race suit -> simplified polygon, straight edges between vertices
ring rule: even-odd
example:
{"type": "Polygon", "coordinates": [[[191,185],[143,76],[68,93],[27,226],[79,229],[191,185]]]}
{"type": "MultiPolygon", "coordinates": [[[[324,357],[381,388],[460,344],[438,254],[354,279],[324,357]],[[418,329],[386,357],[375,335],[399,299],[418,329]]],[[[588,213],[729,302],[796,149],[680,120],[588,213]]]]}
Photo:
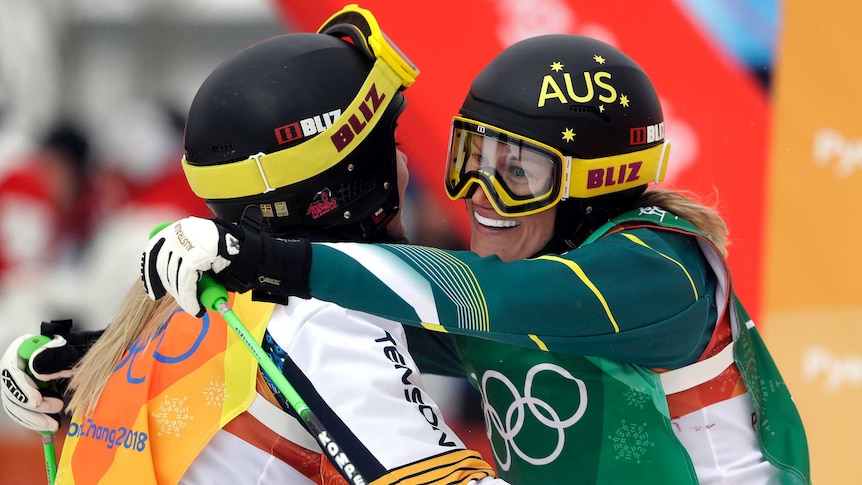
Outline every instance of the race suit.
{"type": "Polygon", "coordinates": [[[669,484],[722,483],[810,483],[807,444],[800,417],[786,387],[758,333],[733,292],[728,266],[718,250],[692,225],[659,208],[647,207],[623,214],[594,233],[583,245],[562,255],[547,254],[533,259],[502,263],[497,257],[403,245],[313,244],[309,286],[312,296],[413,326],[408,334],[413,354],[425,370],[468,377],[481,394],[486,425],[499,475],[511,483],[576,484],[660,483],[669,484]]]}
{"type": "MultiPolygon", "coordinates": [[[[223,483],[348,484],[320,451],[318,444],[298,419],[270,402],[280,402],[259,375],[257,362],[216,311],[198,320],[179,310],[153,335],[141,337],[133,343],[112,375],[92,415],[72,417],[58,468],[57,484],[127,483],[131,476],[135,484],[204,484],[223,483]]],[[[435,402],[424,392],[416,365],[409,355],[402,327],[395,322],[345,309],[317,300],[291,298],[287,306],[250,301],[250,294],[231,296],[234,311],[264,348],[279,356],[278,365],[333,439],[358,470],[349,483],[393,484],[466,484],[476,480],[483,485],[506,485],[492,478],[494,470],[475,452],[468,449],[445,423],[435,402]]]]}

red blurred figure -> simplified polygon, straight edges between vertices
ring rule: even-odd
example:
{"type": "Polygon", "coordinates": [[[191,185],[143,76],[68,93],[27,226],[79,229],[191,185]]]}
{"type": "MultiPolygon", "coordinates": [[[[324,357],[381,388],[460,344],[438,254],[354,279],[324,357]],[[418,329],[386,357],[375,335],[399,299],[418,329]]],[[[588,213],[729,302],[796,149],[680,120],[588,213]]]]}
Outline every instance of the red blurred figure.
{"type": "Polygon", "coordinates": [[[75,254],[87,237],[87,211],[82,199],[88,162],[89,142],[83,131],[70,122],[62,121],[56,124],[34,150],[20,159],[0,180],[0,286],[4,286],[9,275],[13,273],[23,274],[57,262],[75,254]]]}

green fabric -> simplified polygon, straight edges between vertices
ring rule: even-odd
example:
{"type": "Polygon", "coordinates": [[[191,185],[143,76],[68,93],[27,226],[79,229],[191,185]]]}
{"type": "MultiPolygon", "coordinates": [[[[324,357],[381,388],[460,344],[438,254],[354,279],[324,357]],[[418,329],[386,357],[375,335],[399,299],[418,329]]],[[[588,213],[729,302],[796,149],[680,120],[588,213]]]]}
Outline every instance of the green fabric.
{"type": "Polygon", "coordinates": [[[738,368],[751,395],[758,418],[756,424],[758,436],[764,456],[774,465],[782,471],[781,483],[786,485],[811,484],[809,454],[806,436],[801,418],[783,379],[756,327],[747,328],[745,322],[750,319],[738,299],[734,296],[733,303],[741,324],[740,332],[734,348],[734,357],[738,368]]]}
{"type": "Polygon", "coordinates": [[[606,359],[571,356],[518,348],[475,338],[457,337],[459,349],[464,356],[471,381],[481,392],[493,454],[500,476],[511,483],[538,484],[603,484],[612,485],[634,483],[633,477],[638,477],[638,483],[693,484],[699,483],[687,453],[675,436],[670,424],[665,398],[655,373],[643,367],[606,359]]]}
{"type": "MultiPolygon", "coordinates": [[[[801,418],[784,381],[757,329],[753,324],[749,327],[750,317],[733,291],[732,284],[729,280],[733,326],[738,333],[734,342],[734,359],[752,399],[757,418],[755,425],[762,452],[769,462],[781,471],[780,482],[787,485],[810,484],[810,463],[806,436],[801,418]]],[[[602,233],[611,229],[613,225],[628,222],[649,222],[695,234],[711,245],[705,235],[690,223],[659,209],[648,211],[639,209],[622,215],[601,229],[602,233]]],[[[600,238],[602,234],[597,231],[584,244],[589,244],[600,238]]]]}

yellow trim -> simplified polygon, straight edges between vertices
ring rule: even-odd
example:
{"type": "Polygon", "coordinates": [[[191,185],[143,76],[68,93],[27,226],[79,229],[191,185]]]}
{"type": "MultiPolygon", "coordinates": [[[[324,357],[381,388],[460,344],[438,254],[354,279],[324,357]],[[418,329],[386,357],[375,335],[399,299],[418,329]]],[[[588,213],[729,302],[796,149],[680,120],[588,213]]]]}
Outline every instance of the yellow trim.
{"type": "Polygon", "coordinates": [[[633,242],[651,250],[680,267],[685,274],[691,284],[695,300],[699,298],[696,286],[690,274],[680,262],[657,250],[648,245],[636,236],[626,233],[622,233],[622,235],[633,242]]]}
{"type": "Polygon", "coordinates": [[[193,166],[183,156],[182,163],[188,183],[196,195],[205,199],[229,199],[257,195],[300,182],[329,169],[336,165],[362,142],[376,125],[401,85],[399,75],[383,60],[377,59],[357,96],[333,125],[309,140],[298,145],[268,154],[257,154],[247,159],[221,165],[193,166]],[[345,126],[355,135],[352,140],[339,149],[332,140],[345,126]],[[369,111],[369,94],[376,88],[377,96],[384,98],[367,121],[363,112],[369,111]],[[348,121],[354,116],[367,125],[358,134],[354,133],[348,121]]]}
{"type": "Polygon", "coordinates": [[[569,197],[582,198],[588,198],[615,192],[647,184],[651,182],[660,183],[664,178],[670,146],[668,141],[644,150],[612,156],[593,159],[572,159],[568,193],[569,197]],[[592,176],[589,172],[601,170],[602,175],[613,168],[613,177],[602,176],[602,185],[595,187],[587,187],[592,176]],[[642,162],[638,169],[638,177],[631,181],[626,181],[631,172],[631,164],[642,162]],[[625,170],[622,174],[623,180],[620,182],[621,168],[625,170]],[[604,186],[605,181],[614,183],[604,186]]]}
{"type": "Polygon", "coordinates": [[[428,330],[434,331],[442,333],[449,333],[447,329],[442,325],[438,324],[424,322],[420,322],[423,328],[424,328],[428,330]]]}
{"type": "Polygon", "coordinates": [[[605,299],[599,290],[590,280],[582,269],[574,262],[563,258],[547,255],[536,258],[538,259],[542,259],[559,262],[569,267],[594,294],[600,302],[604,309],[609,320],[614,328],[614,333],[619,333],[620,330],[615,320],[605,299]]]}
{"type": "Polygon", "coordinates": [[[544,351],[548,351],[548,349],[545,343],[536,335],[532,334],[528,334],[529,338],[535,342],[540,349],[544,351]]]}
{"type": "MultiPolygon", "coordinates": [[[[395,45],[388,40],[371,11],[362,8],[355,4],[349,4],[326,20],[318,30],[318,33],[327,28],[338,17],[347,13],[355,13],[361,15],[368,25],[371,32],[365,39],[366,46],[376,58],[385,60],[390,67],[396,72],[401,80],[402,87],[406,88],[413,84],[420,71],[395,45]]],[[[353,25],[361,32],[357,26],[353,25]]]]}

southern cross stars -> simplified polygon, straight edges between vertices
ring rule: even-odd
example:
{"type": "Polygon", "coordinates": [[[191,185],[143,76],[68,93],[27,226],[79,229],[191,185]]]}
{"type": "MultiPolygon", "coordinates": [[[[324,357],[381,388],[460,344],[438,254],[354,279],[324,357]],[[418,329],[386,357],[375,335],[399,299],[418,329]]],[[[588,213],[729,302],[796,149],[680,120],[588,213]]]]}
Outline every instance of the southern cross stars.
{"type": "Polygon", "coordinates": [[[629,100],[627,96],[628,95],[621,94],[620,97],[620,104],[624,107],[629,107],[629,100]]]}

